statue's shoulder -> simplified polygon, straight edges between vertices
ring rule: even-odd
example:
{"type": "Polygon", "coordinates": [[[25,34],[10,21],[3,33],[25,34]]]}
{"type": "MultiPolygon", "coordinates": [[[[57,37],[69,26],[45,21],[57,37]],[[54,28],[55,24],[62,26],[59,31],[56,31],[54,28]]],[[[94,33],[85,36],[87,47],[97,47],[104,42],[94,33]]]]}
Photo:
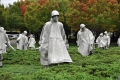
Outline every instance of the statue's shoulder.
{"type": "Polygon", "coordinates": [[[49,28],[49,26],[53,23],[49,21],[50,22],[46,22],[44,25],[44,28],[49,28]]]}
{"type": "Polygon", "coordinates": [[[50,22],[46,22],[45,25],[49,25],[53,22],[48,21],[50,22]]]}
{"type": "Polygon", "coordinates": [[[63,26],[63,23],[62,22],[58,22],[58,24],[63,26]]]}

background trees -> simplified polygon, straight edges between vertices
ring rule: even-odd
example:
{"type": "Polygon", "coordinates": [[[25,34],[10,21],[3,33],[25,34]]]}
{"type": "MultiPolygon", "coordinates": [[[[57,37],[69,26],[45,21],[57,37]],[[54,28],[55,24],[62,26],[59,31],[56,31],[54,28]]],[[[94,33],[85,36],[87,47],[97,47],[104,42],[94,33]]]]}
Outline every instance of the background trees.
{"type": "Polygon", "coordinates": [[[72,11],[71,14],[69,14],[67,15],[68,21],[67,21],[69,25],[73,27],[74,30],[76,26],[76,29],[79,29],[79,25],[80,23],[84,23],[88,26],[87,27],[94,31],[99,31],[97,30],[101,31],[99,32],[107,30],[111,32],[115,30],[114,29],[116,25],[115,26],[115,21],[116,21],[119,15],[118,10],[119,12],[119,3],[118,5],[117,1],[114,0],[116,2],[112,2],[113,0],[74,0],[72,4],[71,5],[71,9],[69,9],[70,11],[68,12],[72,11]]]}
{"type": "Polygon", "coordinates": [[[6,29],[11,31],[16,30],[22,30],[23,28],[24,26],[25,28],[22,16],[20,14],[20,2],[14,2],[13,5],[9,4],[9,7],[4,8],[3,14],[1,14],[5,17],[4,18],[5,23],[4,21],[3,25],[5,28],[6,29]]]}
{"type": "Polygon", "coordinates": [[[5,27],[8,30],[18,30],[22,31],[26,29],[27,31],[28,29],[29,33],[35,33],[39,32],[45,23],[46,22],[50,20],[51,16],[51,11],[55,9],[59,11],[60,13],[60,20],[64,25],[66,32],[79,30],[79,25],[82,23],[86,24],[87,27],[95,33],[100,32],[102,32],[106,30],[110,32],[114,32],[115,31],[119,32],[120,28],[119,25],[120,27],[119,21],[120,23],[120,4],[119,0],[23,0],[16,2],[12,5],[10,3],[8,8],[7,6],[6,8],[2,5],[0,5],[0,25],[5,27]]]}
{"type": "Polygon", "coordinates": [[[4,9],[4,5],[0,5],[0,26],[3,26],[5,22],[4,15],[3,17],[4,9]]]}

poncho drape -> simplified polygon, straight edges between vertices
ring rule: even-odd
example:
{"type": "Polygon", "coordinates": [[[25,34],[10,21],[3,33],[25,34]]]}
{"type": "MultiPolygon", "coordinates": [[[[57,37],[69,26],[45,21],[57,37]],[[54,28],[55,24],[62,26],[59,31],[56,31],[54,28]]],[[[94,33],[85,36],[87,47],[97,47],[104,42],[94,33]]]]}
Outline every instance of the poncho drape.
{"type": "Polygon", "coordinates": [[[88,56],[90,52],[93,48],[94,38],[93,34],[89,29],[85,28],[85,30],[83,33],[80,29],[77,35],[77,44],[79,47],[78,48],[78,52],[82,54],[84,56],[88,56]]]}
{"type": "Polygon", "coordinates": [[[66,38],[65,32],[63,26],[64,25],[60,22],[55,22],[49,21],[51,22],[47,22],[44,27],[42,33],[40,42],[41,46],[40,48],[41,58],[41,64],[43,65],[52,64],[66,62],[72,62],[72,60],[69,54],[65,45],[65,40],[66,42],[65,38],[66,38]]]}

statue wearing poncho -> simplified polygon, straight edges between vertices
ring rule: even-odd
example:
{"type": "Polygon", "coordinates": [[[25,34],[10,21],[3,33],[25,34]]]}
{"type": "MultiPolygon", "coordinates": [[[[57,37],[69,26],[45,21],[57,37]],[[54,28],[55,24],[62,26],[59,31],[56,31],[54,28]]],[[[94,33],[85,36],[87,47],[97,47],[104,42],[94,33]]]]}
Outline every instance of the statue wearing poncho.
{"type": "Polygon", "coordinates": [[[63,24],[57,20],[58,21],[55,21],[51,19],[52,20],[48,22],[44,25],[41,35],[40,39],[40,43],[41,47],[40,45],[41,62],[42,65],[46,65],[59,63],[66,62],[72,62],[72,61],[71,57],[70,57],[65,44],[66,38],[65,32],[63,26],[63,24]]]}
{"type": "Polygon", "coordinates": [[[79,47],[78,48],[78,52],[82,54],[80,55],[87,56],[91,53],[89,52],[93,50],[94,39],[95,39],[92,32],[88,29],[86,28],[84,24],[82,24],[79,26],[82,28],[78,31],[77,38],[77,44],[79,47]]]}

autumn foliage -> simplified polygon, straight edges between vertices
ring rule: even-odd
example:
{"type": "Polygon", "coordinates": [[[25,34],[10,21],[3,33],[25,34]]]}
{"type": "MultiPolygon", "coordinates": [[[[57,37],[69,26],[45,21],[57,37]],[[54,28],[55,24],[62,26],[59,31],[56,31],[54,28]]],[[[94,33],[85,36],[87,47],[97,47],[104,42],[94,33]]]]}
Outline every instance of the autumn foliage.
{"type": "Polygon", "coordinates": [[[24,15],[26,11],[26,6],[25,1],[21,0],[21,4],[20,8],[21,12],[21,15],[24,15]]]}
{"type": "Polygon", "coordinates": [[[38,0],[38,2],[40,5],[44,5],[47,1],[48,0],[38,0]]]}
{"type": "MultiPolygon", "coordinates": [[[[20,0],[21,4],[20,8],[21,10],[21,15],[24,15],[27,9],[26,6],[29,5],[30,5],[31,2],[32,4],[32,2],[26,0],[22,1],[24,0],[20,0]],[[28,3],[30,4],[25,4],[27,3],[25,2],[30,2],[28,3]]],[[[44,5],[47,1],[48,0],[37,0],[36,3],[37,1],[40,5],[44,5]]]]}
{"type": "Polygon", "coordinates": [[[79,29],[79,24],[82,23],[86,24],[88,28],[90,28],[92,30],[96,31],[98,29],[99,31],[103,31],[107,29],[109,31],[113,31],[115,27],[116,26],[113,23],[117,18],[119,15],[117,14],[119,10],[119,7],[116,0],[75,0],[71,3],[71,7],[73,7],[70,9],[74,11],[71,12],[71,16],[70,14],[67,15],[68,19],[67,20],[67,24],[72,27],[73,30],[75,30],[79,29]],[[110,25],[114,25],[115,26],[112,26],[110,25]]]}
{"type": "Polygon", "coordinates": [[[20,6],[21,11],[21,15],[24,15],[26,11],[26,5],[25,4],[20,6]]]}
{"type": "Polygon", "coordinates": [[[117,1],[115,0],[106,0],[109,2],[113,4],[117,3],[117,1]]]}
{"type": "Polygon", "coordinates": [[[37,14],[31,13],[33,14],[31,14],[29,10],[28,11],[31,15],[34,14],[35,16],[39,15],[40,18],[42,18],[40,22],[43,25],[48,17],[50,16],[50,12],[55,9],[59,11],[60,13],[60,18],[61,22],[66,23],[70,28],[71,26],[71,30],[77,30],[79,29],[79,25],[82,23],[86,24],[88,28],[89,28],[94,31],[100,30],[98,31],[103,31],[107,29],[109,31],[113,31],[115,27],[115,25],[114,23],[118,18],[119,6],[117,0],[71,0],[73,1],[67,0],[39,0],[35,0],[29,1],[29,5],[28,2],[28,0],[22,1],[24,0],[21,0],[21,4],[20,8],[21,12],[21,15],[25,15],[26,12],[28,8],[28,6],[34,11],[40,11],[39,14],[37,14]],[[32,4],[38,4],[40,5],[36,7],[32,4]],[[32,9],[32,6],[35,7],[32,9]],[[45,15],[44,16],[44,17],[41,16],[45,15]],[[114,25],[114,26],[110,26],[113,25],[114,25]],[[34,9],[35,8],[36,8],[35,10],[34,9]]]}

